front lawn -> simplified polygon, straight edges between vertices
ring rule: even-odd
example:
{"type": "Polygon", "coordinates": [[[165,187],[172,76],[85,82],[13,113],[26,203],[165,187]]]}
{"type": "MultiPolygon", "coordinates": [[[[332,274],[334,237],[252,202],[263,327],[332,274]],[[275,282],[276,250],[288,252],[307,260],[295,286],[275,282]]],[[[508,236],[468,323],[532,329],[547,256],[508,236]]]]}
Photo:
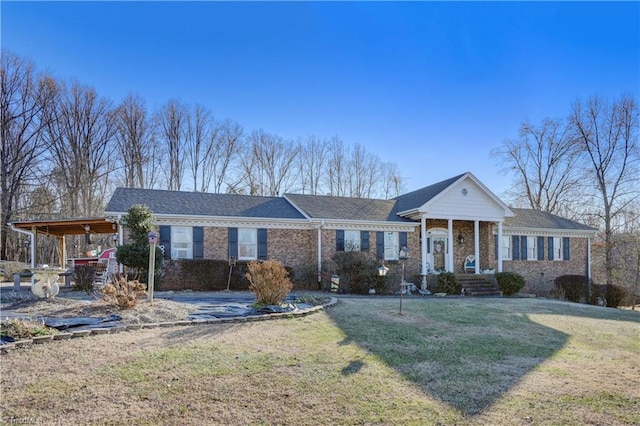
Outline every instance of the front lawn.
{"type": "Polygon", "coordinates": [[[432,299],[411,297],[404,300],[402,316],[398,314],[398,298],[342,298],[336,306],[324,312],[300,318],[229,325],[208,325],[153,329],[53,342],[1,356],[2,422],[36,419],[41,424],[172,424],[189,425],[218,424],[287,424],[291,425],[352,424],[640,424],[640,313],[539,299],[432,299]]]}

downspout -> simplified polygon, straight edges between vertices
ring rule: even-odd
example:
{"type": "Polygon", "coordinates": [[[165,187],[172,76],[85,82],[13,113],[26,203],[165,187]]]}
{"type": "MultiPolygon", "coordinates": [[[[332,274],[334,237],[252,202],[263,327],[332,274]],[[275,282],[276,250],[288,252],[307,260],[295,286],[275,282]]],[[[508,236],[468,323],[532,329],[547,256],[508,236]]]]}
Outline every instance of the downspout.
{"type": "Polygon", "coordinates": [[[587,275],[589,283],[590,284],[592,276],[591,275],[591,239],[590,235],[587,239],[587,275]]]}
{"type": "Polygon", "coordinates": [[[324,220],[322,220],[321,223],[318,228],[317,242],[318,246],[317,248],[318,256],[318,283],[321,283],[322,277],[321,278],[322,268],[322,229],[324,226],[324,220]]]}
{"type": "Polygon", "coordinates": [[[497,253],[498,257],[497,262],[497,272],[502,272],[503,270],[503,255],[502,251],[503,227],[503,222],[499,220],[498,224],[498,228],[497,235],[498,235],[497,242],[497,253]]]}
{"type": "Polygon", "coordinates": [[[14,227],[14,225],[10,223],[9,225],[12,230],[30,236],[31,258],[31,268],[35,268],[35,254],[36,250],[35,245],[35,237],[34,233],[14,227]]]}

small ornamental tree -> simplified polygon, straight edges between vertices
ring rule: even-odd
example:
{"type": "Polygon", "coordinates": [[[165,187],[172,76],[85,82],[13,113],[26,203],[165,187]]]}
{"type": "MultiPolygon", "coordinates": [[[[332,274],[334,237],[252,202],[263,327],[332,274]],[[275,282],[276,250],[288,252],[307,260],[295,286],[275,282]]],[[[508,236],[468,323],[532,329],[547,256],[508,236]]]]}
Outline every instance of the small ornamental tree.
{"type": "MultiPolygon", "coordinates": [[[[153,213],[147,206],[141,205],[134,205],[128,211],[127,215],[123,216],[121,220],[122,225],[128,230],[131,242],[117,247],[116,258],[118,262],[134,270],[138,278],[143,282],[147,281],[148,274],[149,254],[150,246],[148,240],[148,233],[155,229],[153,222],[153,213]]],[[[155,258],[156,274],[160,270],[163,259],[162,251],[156,246],[155,258]]]]}
{"type": "Polygon", "coordinates": [[[250,283],[249,290],[256,292],[256,304],[273,305],[280,305],[288,294],[292,289],[293,285],[284,266],[279,262],[275,260],[269,260],[265,261],[253,261],[248,264],[246,276],[250,283]]]}

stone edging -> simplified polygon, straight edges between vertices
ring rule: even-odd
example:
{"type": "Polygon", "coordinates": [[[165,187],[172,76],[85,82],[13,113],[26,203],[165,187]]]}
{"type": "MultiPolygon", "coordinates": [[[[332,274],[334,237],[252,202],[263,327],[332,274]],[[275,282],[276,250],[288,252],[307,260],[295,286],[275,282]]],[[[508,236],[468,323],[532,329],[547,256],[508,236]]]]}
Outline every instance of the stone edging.
{"type": "Polygon", "coordinates": [[[251,322],[301,317],[322,311],[327,308],[334,306],[337,302],[337,298],[331,297],[327,303],[306,309],[289,312],[264,314],[241,317],[234,317],[188,320],[184,320],[172,322],[137,324],[133,324],[104,328],[97,328],[67,332],[63,332],[59,334],[42,336],[36,336],[31,339],[17,341],[0,345],[0,354],[4,355],[15,349],[30,347],[32,345],[45,343],[53,341],[74,339],[91,335],[113,334],[125,331],[133,331],[143,329],[165,328],[181,326],[191,326],[207,324],[218,324],[251,322]]]}

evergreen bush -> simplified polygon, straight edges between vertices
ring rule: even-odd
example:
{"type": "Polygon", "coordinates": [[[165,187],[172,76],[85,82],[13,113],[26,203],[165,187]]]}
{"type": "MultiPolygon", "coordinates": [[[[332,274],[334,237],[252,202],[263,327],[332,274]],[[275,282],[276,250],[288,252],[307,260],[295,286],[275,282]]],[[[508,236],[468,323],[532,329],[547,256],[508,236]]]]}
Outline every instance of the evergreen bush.
{"type": "Polygon", "coordinates": [[[455,274],[450,272],[443,272],[438,275],[437,282],[436,293],[445,293],[453,295],[457,295],[461,294],[462,287],[457,281],[455,274]]]}
{"type": "Polygon", "coordinates": [[[525,280],[523,276],[519,274],[512,272],[500,272],[495,274],[495,278],[504,296],[509,296],[517,293],[524,288],[525,284],[525,280]]]}

